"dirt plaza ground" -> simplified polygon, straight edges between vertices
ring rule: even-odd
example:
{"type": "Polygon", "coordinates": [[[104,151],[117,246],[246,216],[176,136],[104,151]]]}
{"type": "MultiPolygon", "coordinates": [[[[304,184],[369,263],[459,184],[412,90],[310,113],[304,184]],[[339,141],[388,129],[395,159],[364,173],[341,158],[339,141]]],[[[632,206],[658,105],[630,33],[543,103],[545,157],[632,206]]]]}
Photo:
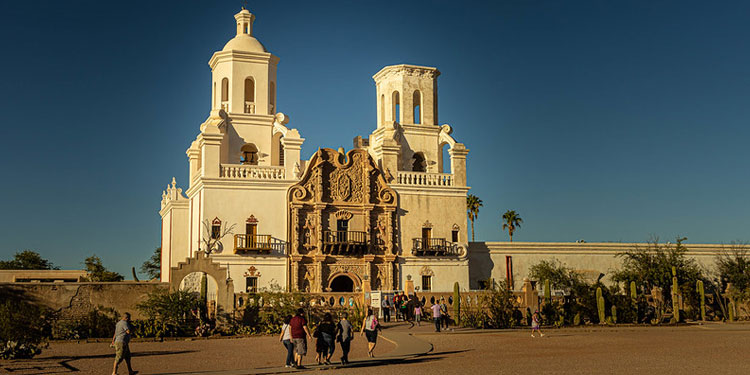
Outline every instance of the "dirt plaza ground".
{"type": "MultiPolygon", "coordinates": [[[[379,340],[375,361],[367,361],[364,337],[355,338],[351,356],[353,366],[312,367],[306,371],[284,369],[283,364],[285,352],[276,337],[262,337],[160,342],[136,342],[132,344],[134,368],[142,374],[235,374],[312,373],[321,371],[344,374],[425,374],[517,374],[524,373],[547,374],[668,374],[697,373],[750,374],[750,324],[710,324],[673,327],[597,327],[548,329],[544,338],[531,338],[527,330],[477,331],[463,330],[435,334],[429,324],[411,329],[401,324],[386,329],[383,335],[402,342],[391,343],[384,339],[379,340]],[[422,355],[405,355],[410,351],[428,351],[419,342],[432,344],[432,350],[422,355]],[[410,334],[415,341],[403,340],[410,334]]],[[[0,372],[14,374],[109,374],[113,354],[107,343],[87,343],[55,342],[36,359],[25,361],[0,361],[0,372]]],[[[309,355],[304,363],[313,364],[313,358],[309,355]]],[[[338,359],[339,347],[333,358],[338,359]]]]}

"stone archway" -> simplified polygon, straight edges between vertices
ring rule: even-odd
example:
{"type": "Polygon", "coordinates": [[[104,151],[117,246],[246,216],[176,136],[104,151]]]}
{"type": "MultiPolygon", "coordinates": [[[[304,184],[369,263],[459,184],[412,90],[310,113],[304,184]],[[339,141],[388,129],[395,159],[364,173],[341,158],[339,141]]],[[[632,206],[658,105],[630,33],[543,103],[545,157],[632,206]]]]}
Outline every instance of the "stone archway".
{"type": "Polygon", "coordinates": [[[334,274],[329,278],[327,291],[328,289],[332,292],[354,292],[357,287],[361,288],[361,283],[359,278],[349,273],[340,272],[334,274]]]}
{"type": "Polygon", "coordinates": [[[227,268],[216,263],[207,256],[204,251],[197,251],[194,258],[187,258],[185,262],[181,262],[175,267],[171,268],[169,284],[170,286],[170,291],[174,291],[179,290],[180,284],[185,277],[194,272],[203,272],[212,277],[217,282],[217,297],[216,297],[218,312],[231,313],[234,311],[234,288],[233,281],[228,277],[227,268]]]}

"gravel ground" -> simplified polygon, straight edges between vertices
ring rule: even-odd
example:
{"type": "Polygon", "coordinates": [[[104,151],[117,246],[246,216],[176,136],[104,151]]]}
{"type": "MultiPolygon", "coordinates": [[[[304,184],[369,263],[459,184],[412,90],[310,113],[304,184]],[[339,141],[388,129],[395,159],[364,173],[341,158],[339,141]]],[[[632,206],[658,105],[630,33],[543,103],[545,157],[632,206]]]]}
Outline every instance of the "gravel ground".
{"type": "MultiPolygon", "coordinates": [[[[428,326],[407,330],[434,345],[434,352],[398,363],[328,370],[329,373],[354,374],[381,374],[385,371],[396,374],[513,374],[524,373],[547,374],[655,374],[663,375],[693,373],[750,374],[750,324],[710,324],[705,326],[572,329],[546,330],[545,338],[531,338],[527,330],[432,333],[428,326]]],[[[285,352],[275,337],[254,337],[250,338],[180,341],[159,343],[137,342],[132,344],[135,368],[145,374],[172,372],[188,373],[211,370],[253,369],[276,367],[283,362],[285,352]]],[[[54,343],[42,355],[31,361],[0,362],[0,369],[13,374],[68,373],[78,369],[78,373],[107,374],[112,362],[112,351],[106,343],[54,343]]],[[[351,359],[366,358],[365,340],[358,336],[353,345],[351,359]]],[[[396,346],[380,339],[376,354],[385,354],[396,346]]],[[[312,356],[307,356],[306,364],[313,363],[312,356]]],[[[404,326],[391,329],[405,330],[404,326]]]]}
{"type": "MultiPolygon", "coordinates": [[[[202,371],[283,367],[286,356],[286,350],[278,340],[278,336],[261,336],[257,337],[180,341],[152,342],[131,342],[132,359],[133,368],[143,374],[154,374],[170,372],[179,373],[186,373],[202,371]]],[[[0,361],[0,373],[21,374],[61,374],[65,373],[88,374],[110,374],[114,357],[114,349],[109,348],[109,342],[93,343],[55,342],[39,356],[32,360],[18,361],[0,361]]],[[[356,336],[350,354],[350,359],[367,358],[366,341],[364,337],[356,336]]],[[[394,349],[394,345],[381,338],[375,350],[376,355],[385,353],[394,349]]],[[[308,346],[308,353],[303,364],[313,364],[315,355],[314,346],[308,346]]],[[[341,353],[338,345],[332,359],[338,361],[341,353]]],[[[126,365],[121,363],[119,374],[127,374],[126,365]]]]}

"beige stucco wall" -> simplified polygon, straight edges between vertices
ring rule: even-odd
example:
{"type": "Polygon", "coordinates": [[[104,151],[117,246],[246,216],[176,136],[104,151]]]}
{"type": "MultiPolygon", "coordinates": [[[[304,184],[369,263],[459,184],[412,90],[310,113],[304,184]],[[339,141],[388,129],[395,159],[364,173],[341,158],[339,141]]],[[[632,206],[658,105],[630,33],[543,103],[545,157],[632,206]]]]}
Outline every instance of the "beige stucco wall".
{"type": "Polygon", "coordinates": [[[21,291],[28,296],[45,305],[60,312],[62,318],[80,318],[97,307],[112,308],[119,313],[130,312],[134,319],[144,318],[136,307],[137,304],[145,300],[148,294],[160,290],[168,290],[168,284],[152,282],[114,282],[110,283],[79,282],[75,283],[20,283],[8,284],[0,283],[0,288],[10,288],[21,291]]]}
{"type": "MultiPolygon", "coordinates": [[[[618,269],[621,265],[621,259],[617,258],[616,254],[636,247],[645,248],[649,245],[645,243],[578,243],[492,242],[472,242],[469,247],[470,275],[470,283],[472,290],[478,288],[478,282],[491,277],[497,280],[506,280],[506,256],[512,256],[514,284],[518,291],[522,283],[522,279],[528,276],[530,267],[542,260],[551,260],[556,259],[570,267],[583,272],[594,277],[600,273],[606,274],[602,281],[608,282],[612,271],[618,269]]],[[[699,265],[706,270],[713,270],[716,256],[729,248],[719,244],[685,244],[688,250],[687,255],[696,260],[699,265]]]]}

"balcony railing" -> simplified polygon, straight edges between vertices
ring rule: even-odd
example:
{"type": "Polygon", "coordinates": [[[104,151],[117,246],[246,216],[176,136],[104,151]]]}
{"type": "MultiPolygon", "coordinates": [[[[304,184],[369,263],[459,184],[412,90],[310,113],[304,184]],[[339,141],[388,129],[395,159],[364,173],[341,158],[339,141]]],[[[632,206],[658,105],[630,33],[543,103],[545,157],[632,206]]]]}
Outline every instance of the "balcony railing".
{"type": "Polygon", "coordinates": [[[323,231],[323,237],[324,253],[335,255],[339,255],[362,254],[366,252],[368,248],[368,237],[366,232],[362,231],[323,231]]]}
{"type": "Polygon", "coordinates": [[[270,235],[235,234],[234,239],[234,253],[258,252],[261,253],[270,253],[272,249],[272,243],[271,245],[272,236],[270,235]]]}
{"type": "Polygon", "coordinates": [[[245,102],[244,113],[250,114],[254,114],[255,112],[255,103],[253,102],[247,101],[245,102]]]}
{"type": "Polygon", "coordinates": [[[430,186],[447,187],[454,186],[453,174],[441,173],[413,172],[407,171],[398,171],[396,183],[401,185],[424,186],[430,186]]]}
{"type": "Polygon", "coordinates": [[[455,243],[447,241],[443,238],[413,238],[413,243],[412,254],[419,256],[446,256],[459,255],[458,247],[455,243]]]}
{"type": "Polygon", "coordinates": [[[235,164],[221,164],[220,169],[220,178],[242,180],[285,180],[285,170],[283,166],[264,166],[235,164]]]}

